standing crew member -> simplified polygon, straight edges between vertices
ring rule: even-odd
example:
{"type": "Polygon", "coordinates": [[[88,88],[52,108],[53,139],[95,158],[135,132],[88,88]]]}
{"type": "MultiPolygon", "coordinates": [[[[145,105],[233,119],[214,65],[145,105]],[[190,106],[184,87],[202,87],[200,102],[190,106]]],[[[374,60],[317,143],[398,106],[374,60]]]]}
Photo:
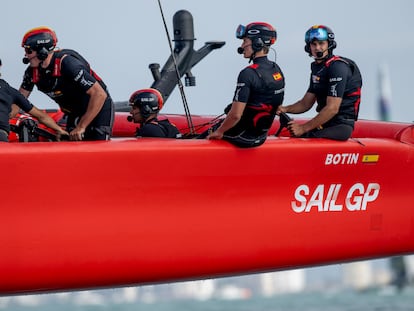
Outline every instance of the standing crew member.
{"type": "Polygon", "coordinates": [[[237,84],[234,97],[231,106],[226,109],[227,115],[221,125],[206,138],[210,139],[224,139],[239,147],[254,147],[259,146],[265,142],[276,113],[277,107],[282,104],[284,96],[285,78],[280,68],[275,62],[268,60],[267,55],[271,45],[275,43],[277,38],[277,34],[275,28],[268,23],[258,22],[254,22],[245,26],[241,25],[237,28],[236,37],[244,41],[237,52],[254,63],[247,67],[240,72],[237,80],[237,84]]]}
{"type": "Polygon", "coordinates": [[[47,27],[40,27],[29,30],[24,36],[22,42],[25,52],[24,63],[29,65],[25,72],[20,91],[27,98],[36,84],[39,91],[43,92],[56,102],[68,117],[67,128],[71,140],[109,140],[112,130],[114,109],[112,100],[104,83],[90,67],[87,61],[75,51],[68,49],[56,50],[57,38],[55,32],[47,27]]]}
{"type": "Polygon", "coordinates": [[[181,134],[175,125],[171,124],[168,119],[158,120],[158,114],[163,106],[163,98],[161,94],[158,90],[151,88],[136,91],[131,95],[129,100],[131,107],[130,116],[128,116],[128,120],[141,125],[137,130],[136,135],[138,137],[149,137],[172,138],[180,138],[181,134]]]}
{"type": "Polygon", "coordinates": [[[308,111],[317,102],[317,115],[305,123],[301,124],[294,121],[289,122],[288,128],[293,136],[300,137],[305,137],[326,138],[344,141],[351,137],[354,128],[354,124],[358,117],[359,108],[361,96],[362,78],[359,70],[355,62],[347,58],[333,55],[333,51],[336,47],[335,35],[330,28],[322,25],[314,25],[305,33],[305,50],[314,60],[311,65],[311,75],[310,84],[307,91],[302,99],[291,105],[279,107],[278,113],[283,112],[296,114],[308,111]]]}

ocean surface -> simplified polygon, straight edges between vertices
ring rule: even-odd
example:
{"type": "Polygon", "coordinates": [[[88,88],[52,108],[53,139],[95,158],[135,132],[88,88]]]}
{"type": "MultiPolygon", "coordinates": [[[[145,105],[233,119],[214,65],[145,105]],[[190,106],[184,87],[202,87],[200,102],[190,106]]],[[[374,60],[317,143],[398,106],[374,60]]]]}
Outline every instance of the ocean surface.
{"type": "Polygon", "coordinates": [[[239,300],[216,300],[214,299],[205,301],[187,300],[168,300],[153,302],[139,302],[127,303],[120,301],[118,302],[89,304],[81,303],[63,299],[59,301],[54,300],[48,303],[43,302],[37,305],[28,303],[24,305],[15,298],[6,297],[0,298],[0,310],[15,311],[91,311],[134,311],[138,310],[145,311],[255,311],[319,311],[323,310],[336,311],[414,311],[414,288],[409,288],[400,292],[386,289],[364,292],[362,293],[350,291],[346,292],[332,292],[328,290],[324,292],[290,294],[274,296],[270,298],[254,298],[239,300]]]}

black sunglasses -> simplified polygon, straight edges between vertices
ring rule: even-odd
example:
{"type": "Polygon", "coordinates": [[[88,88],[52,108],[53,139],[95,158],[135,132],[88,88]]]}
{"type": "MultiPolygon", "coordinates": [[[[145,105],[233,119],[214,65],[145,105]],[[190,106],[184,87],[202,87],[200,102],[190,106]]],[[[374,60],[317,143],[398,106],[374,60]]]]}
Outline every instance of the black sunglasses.
{"type": "Polygon", "coordinates": [[[25,47],[24,50],[25,48],[25,53],[28,54],[32,54],[33,52],[33,50],[29,47],[25,47]]]}

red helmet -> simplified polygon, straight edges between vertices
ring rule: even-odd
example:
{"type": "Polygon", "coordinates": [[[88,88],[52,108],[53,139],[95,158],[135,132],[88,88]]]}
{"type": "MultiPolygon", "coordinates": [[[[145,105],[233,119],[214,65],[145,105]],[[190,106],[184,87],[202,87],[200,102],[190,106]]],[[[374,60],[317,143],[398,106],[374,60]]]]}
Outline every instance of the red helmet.
{"type": "Polygon", "coordinates": [[[39,57],[40,58],[44,57],[44,59],[46,58],[48,53],[54,50],[58,41],[55,32],[49,27],[42,26],[40,27],[34,28],[28,31],[24,36],[22,40],[21,46],[32,50],[37,52],[39,57]]]}
{"type": "Polygon", "coordinates": [[[144,89],[135,91],[130,97],[129,101],[132,106],[137,106],[140,110],[141,114],[145,119],[149,116],[154,113],[158,113],[162,109],[163,105],[163,98],[160,92],[156,89],[152,88],[144,89]]]}
{"type": "Polygon", "coordinates": [[[275,28],[271,25],[267,23],[261,22],[254,22],[247,25],[248,26],[239,25],[236,31],[236,36],[238,39],[242,39],[246,37],[252,39],[252,46],[254,51],[259,51],[265,46],[269,46],[275,43],[277,39],[277,33],[275,28]]]}

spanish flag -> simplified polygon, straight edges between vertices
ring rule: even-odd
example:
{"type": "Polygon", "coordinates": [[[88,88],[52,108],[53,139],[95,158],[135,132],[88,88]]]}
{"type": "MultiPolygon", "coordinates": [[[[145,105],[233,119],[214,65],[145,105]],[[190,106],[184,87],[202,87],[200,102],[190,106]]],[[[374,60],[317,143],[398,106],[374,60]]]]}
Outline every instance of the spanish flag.
{"type": "Polygon", "coordinates": [[[274,73],[273,76],[274,80],[278,81],[282,79],[282,76],[280,72],[276,72],[278,73],[274,73]]]}

